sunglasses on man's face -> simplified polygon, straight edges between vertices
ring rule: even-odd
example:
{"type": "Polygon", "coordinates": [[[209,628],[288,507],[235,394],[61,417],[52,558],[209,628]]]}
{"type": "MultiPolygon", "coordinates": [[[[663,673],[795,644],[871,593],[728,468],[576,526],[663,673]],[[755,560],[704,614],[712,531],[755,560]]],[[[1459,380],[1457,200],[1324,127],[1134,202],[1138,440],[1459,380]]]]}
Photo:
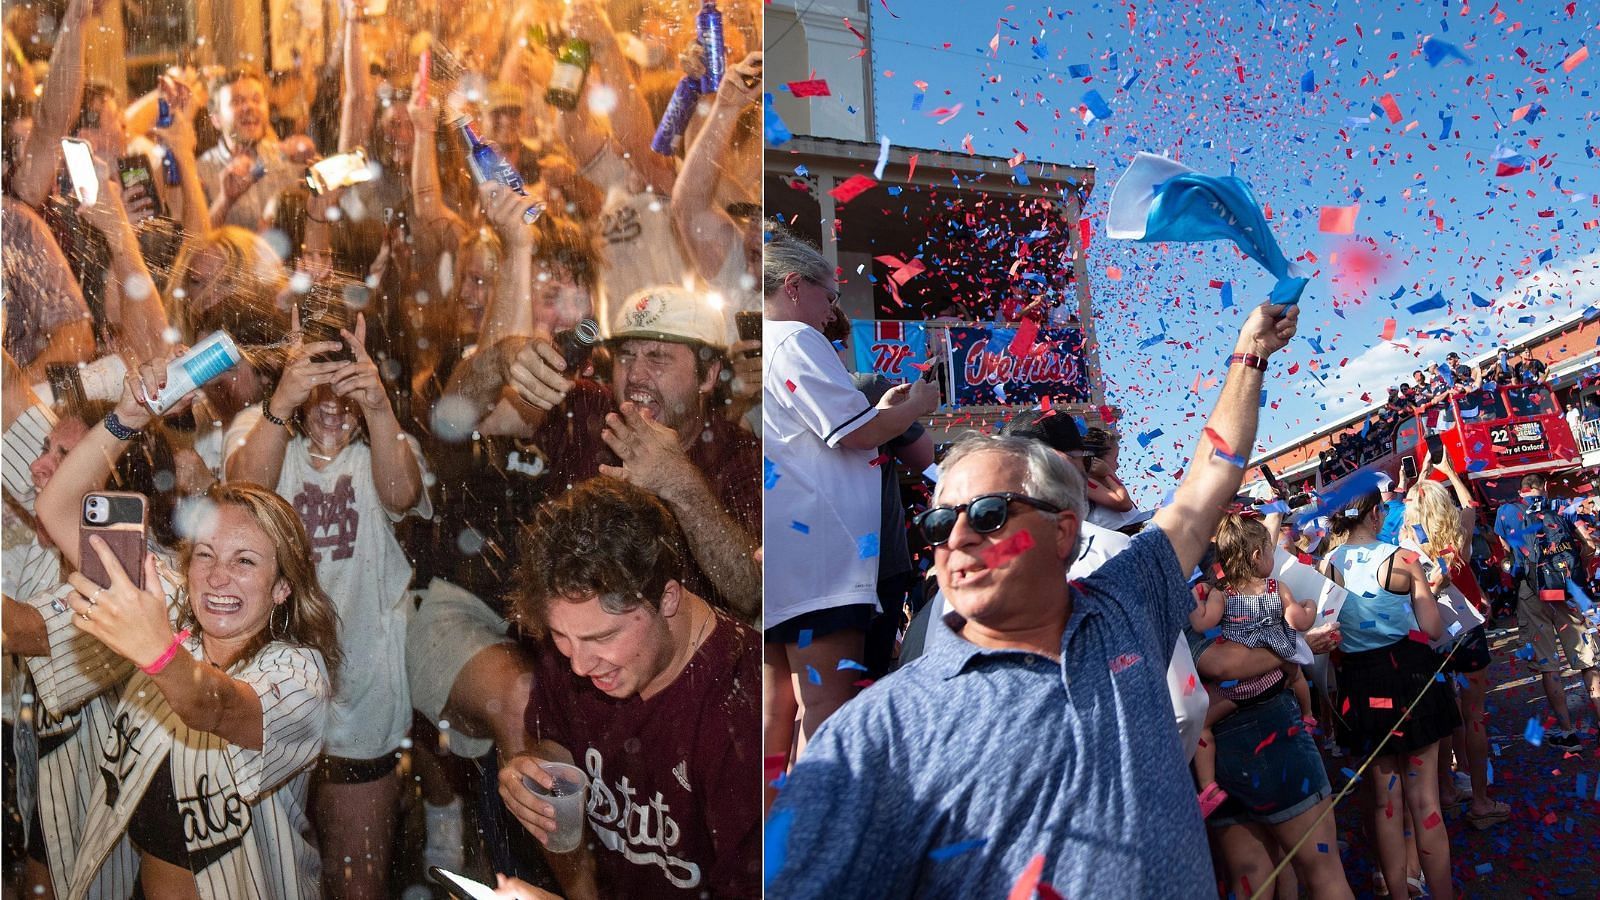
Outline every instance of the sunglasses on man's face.
{"type": "Polygon", "coordinates": [[[1002,529],[1007,522],[1010,504],[1014,502],[1021,503],[1052,514],[1063,512],[1059,506],[1018,493],[1007,492],[977,496],[964,505],[932,507],[915,517],[914,521],[930,544],[936,546],[944,544],[949,538],[961,514],[965,512],[972,530],[979,534],[989,534],[1002,529]]]}

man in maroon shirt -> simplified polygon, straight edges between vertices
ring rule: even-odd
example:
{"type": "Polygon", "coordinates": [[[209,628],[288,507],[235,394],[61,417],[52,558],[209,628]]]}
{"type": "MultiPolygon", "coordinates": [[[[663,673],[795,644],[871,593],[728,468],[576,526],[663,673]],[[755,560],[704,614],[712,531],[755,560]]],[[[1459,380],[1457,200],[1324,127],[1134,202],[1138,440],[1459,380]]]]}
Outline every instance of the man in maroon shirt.
{"type": "Polygon", "coordinates": [[[714,393],[726,368],[720,343],[725,330],[722,312],[695,293],[668,285],[637,293],[616,312],[607,341],[614,359],[609,385],[576,377],[557,348],[543,338],[522,338],[516,350],[499,349],[479,364],[503,367],[497,385],[512,388],[477,426],[483,435],[508,435],[532,440],[550,470],[544,477],[554,491],[606,473],[649,490],[666,503],[681,524],[691,551],[690,587],[752,622],[760,608],[761,573],[753,557],[760,535],[759,440],[714,409],[714,393]]]}
{"type": "Polygon", "coordinates": [[[514,604],[517,621],[534,642],[531,653],[504,642],[474,655],[452,692],[448,716],[476,722],[494,733],[500,752],[499,793],[511,813],[543,845],[555,827],[553,808],[527,788],[525,778],[549,787],[552,781],[540,761],[570,762],[584,770],[588,780],[584,843],[571,854],[544,852],[567,897],[756,897],[761,893],[759,716],[761,703],[758,638],[753,630],[686,589],[681,580],[689,554],[672,515],[654,495],[620,479],[601,476],[542,506],[524,536],[514,604]]]}

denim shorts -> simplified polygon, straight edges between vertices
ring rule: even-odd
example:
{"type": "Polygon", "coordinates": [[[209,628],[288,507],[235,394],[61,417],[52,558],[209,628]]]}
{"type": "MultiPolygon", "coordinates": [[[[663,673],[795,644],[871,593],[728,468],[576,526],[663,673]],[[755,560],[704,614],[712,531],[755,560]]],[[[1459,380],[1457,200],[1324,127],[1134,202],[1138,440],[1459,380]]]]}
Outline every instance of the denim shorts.
{"type": "Polygon", "coordinates": [[[1240,710],[1213,726],[1218,783],[1230,796],[1207,820],[1208,828],[1253,822],[1271,825],[1284,823],[1307,811],[1332,794],[1325,768],[1313,737],[1303,729],[1300,707],[1290,692],[1282,692],[1270,700],[1240,710]]]}

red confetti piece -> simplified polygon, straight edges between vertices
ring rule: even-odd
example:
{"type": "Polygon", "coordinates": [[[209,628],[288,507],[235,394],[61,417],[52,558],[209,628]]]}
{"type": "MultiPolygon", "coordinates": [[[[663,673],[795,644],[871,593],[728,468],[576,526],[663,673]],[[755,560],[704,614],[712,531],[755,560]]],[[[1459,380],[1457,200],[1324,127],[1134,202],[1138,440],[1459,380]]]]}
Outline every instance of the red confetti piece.
{"type": "Polygon", "coordinates": [[[797,98],[820,97],[832,96],[826,80],[822,79],[789,82],[787,86],[791,94],[797,98]]]}
{"type": "Polygon", "coordinates": [[[1440,814],[1436,809],[1423,823],[1425,829],[1431,829],[1441,825],[1442,819],[1440,814]]]}
{"type": "Polygon", "coordinates": [[[1403,117],[1396,101],[1392,94],[1385,94],[1378,100],[1379,104],[1384,110],[1391,124],[1392,123],[1398,123],[1403,117]]]}
{"type": "Polygon", "coordinates": [[[1050,885],[1041,883],[1037,888],[1038,896],[1043,900],[1065,900],[1065,898],[1050,885]]]}
{"type": "Polygon", "coordinates": [[[1431,645],[1431,640],[1427,634],[1419,630],[1410,630],[1407,637],[1411,640],[1424,645],[1431,645]]]}
{"type": "Polygon", "coordinates": [[[1324,206],[1320,208],[1319,219],[1319,232],[1337,234],[1353,234],[1360,205],[1354,204],[1349,206],[1324,206]]]}
{"type": "Polygon", "coordinates": [[[869,466],[878,467],[890,461],[893,457],[889,453],[884,453],[870,461],[869,466]]]}
{"type": "Polygon", "coordinates": [[[1273,743],[1276,737],[1276,732],[1268,733],[1268,736],[1256,746],[1254,753],[1258,754],[1265,748],[1273,743]]]}
{"type": "Polygon", "coordinates": [[[1021,358],[1028,356],[1033,347],[1039,331],[1039,325],[1031,319],[1024,319],[1020,324],[1007,351],[1014,357],[1021,358]]]}
{"type": "Polygon", "coordinates": [[[1034,541],[1030,533],[1025,531],[1020,531],[1004,541],[984,550],[981,555],[986,566],[990,568],[1001,568],[1007,565],[1010,561],[1034,546],[1034,541]]]}
{"type": "Polygon", "coordinates": [[[1560,65],[1564,72],[1570,73],[1579,65],[1587,59],[1589,54],[1587,46],[1581,46],[1567,57],[1560,65]]]}
{"type": "Polygon", "coordinates": [[[833,197],[841,204],[847,203],[878,184],[877,180],[857,173],[828,192],[833,197]]]}
{"type": "Polygon", "coordinates": [[[1034,896],[1039,885],[1045,863],[1045,854],[1036,854],[1020,874],[1008,895],[1008,900],[1031,900],[1034,896]]]}
{"type": "Polygon", "coordinates": [[[788,390],[794,393],[797,389],[797,387],[792,380],[786,380],[785,384],[788,390]]]}
{"type": "Polygon", "coordinates": [[[1130,652],[1119,655],[1110,661],[1110,670],[1112,674],[1117,674],[1142,661],[1142,655],[1130,652]]]}
{"type": "Polygon", "coordinates": [[[1384,341],[1392,341],[1395,335],[1397,326],[1396,320],[1392,318],[1385,318],[1383,327],[1380,333],[1380,339],[1384,341]]]}
{"type": "Polygon", "coordinates": [[[1373,697],[1369,699],[1370,707],[1376,709],[1393,709],[1393,702],[1392,698],[1377,697],[1373,697]]]}

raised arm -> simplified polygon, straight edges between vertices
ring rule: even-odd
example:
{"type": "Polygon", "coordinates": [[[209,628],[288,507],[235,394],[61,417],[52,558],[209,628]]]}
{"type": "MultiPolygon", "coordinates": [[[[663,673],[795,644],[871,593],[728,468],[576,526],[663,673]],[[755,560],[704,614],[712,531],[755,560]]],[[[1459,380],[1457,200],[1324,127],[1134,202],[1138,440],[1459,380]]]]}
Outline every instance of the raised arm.
{"type": "Polygon", "coordinates": [[[345,153],[368,143],[373,116],[373,96],[364,48],[364,24],[358,0],[346,0],[340,5],[344,15],[343,34],[343,90],[339,133],[338,152],[345,153]]]}
{"type": "MultiPolygon", "coordinates": [[[[36,518],[72,570],[81,568],[79,554],[80,505],[84,494],[102,488],[116,463],[130,445],[112,434],[103,421],[96,424],[63,460],[35,501],[36,518]]],[[[136,431],[142,429],[155,418],[139,398],[147,384],[151,395],[163,387],[168,365],[180,352],[175,348],[135,369],[131,368],[124,381],[122,393],[113,413],[122,426],[136,431]]],[[[181,402],[168,411],[175,414],[187,408],[187,403],[181,402]]]]}
{"type": "Polygon", "coordinates": [[[15,195],[36,210],[41,210],[52,191],[60,159],[60,143],[68,134],[81,106],[85,79],[84,54],[91,20],[100,13],[100,4],[91,0],[69,0],[51,57],[49,70],[39,99],[35,106],[34,124],[15,166],[15,195]]]}
{"type": "Polygon", "coordinates": [[[676,233],[702,279],[710,280],[720,272],[728,253],[743,253],[742,239],[737,226],[728,214],[715,206],[716,187],[722,175],[722,164],[728,157],[740,114],[744,108],[760,98],[762,54],[756,51],[727,71],[718,90],[708,120],[687,152],[682,169],[673,186],[671,213],[676,233]],[[755,86],[746,86],[746,76],[755,77],[755,86]]]}
{"type": "MultiPolygon", "coordinates": [[[[609,20],[601,6],[594,0],[573,0],[568,13],[567,28],[574,35],[589,42],[592,60],[583,98],[579,102],[577,111],[559,116],[563,124],[577,116],[584,126],[596,133],[605,133],[593,122],[590,107],[594,90],[602,85],[615,94],[615,106],[607,115],[612,133],[620,150],[658,193],[665,195],[672,191],[674,175],[673,161],[654,152],[650,149],[656,126],[632,77],[628,60],[624,57],[609,20]]],[[[580,155],[580,159],[586,162],[590,156],[580,155]]]]}
{"type": "MultiPolygon", "coordinates": [[[[305,344],[297,342],[290,350],[289,359],[272,395],[264,401],[265,412],[248,432],[241,447],[225,449],[224,479],[231,482],[244,481],[275,491],[291,434],[287,426],[275,422],[288,422],[305,402],[318,384],[331,383],[334,376],[346,364],[338,361],[318,362],[312,358],[317,355],[341,350],[339,342],[324,341],[305,344]]],[[[291,332],[299,333],[298,309],[291,309],[291,332]]]]}
{"type": "Polygon", "coordinates": [[[419,461],[396,417],[376,365],[365,349],[366,329],[364,315],[358,314],[354,332],[340,330],[355,359],[332,373],[330,382],[334,395],[354,399],[366,424],[371,455],[372,476],[380,502],[390,514],[402,515],[418,505],[422,497],[422,475],[419,461]]]}
{"type": "Polygon", "coordinates": [[[163,301],[143,258],[136,232],[127,214],[122,197],[123,187],[111,161],[108,174],[103,177],[96,204],[79,208],[82,216],[105,237],[111,253],[111,279],[107,286],[106,319],[113,332],[112,341],[130,363],[154,358],[166,349],[165,332],[169,325],[163,301]]]}
{"type": "MultiPolygon", "coordinates": [[[[1242,481],[1243,469],[1236,463],[1223,459],[1210,440],[1203,438],[1187,474],[1174,495],[1173,501],[1155,514],[1154,521],[1171,541],[1181,572],[1190,572],[1201,561],[1227,505],[1231,503],[1242,481]]],[[[1248,458],[1255,440],[1264,372],[1243,362],[1230,363],[1221,396],[1206,426],[1227,446],[1229,454],[1248,458]]],[[[1235,346],[1235,354],[1249,354],[1261,358],[1263,368],[1269,355],[1285,346],[1296,330],[1299,308],[1263,304],[1253,311],[1244,324],[1235,346]]]]}
{"type": "Polygon", "coordinates": [[[160,90],[169,102],[173,116],[172,125],[153,129],[173,158],[179,173],[182,223],[185,244],[203,240],[210,235],[212,221],[197,159],[197,139],[193,123],[199,104],[193,88],[178,78],[169,76],[163,78],[160,90]]]}

